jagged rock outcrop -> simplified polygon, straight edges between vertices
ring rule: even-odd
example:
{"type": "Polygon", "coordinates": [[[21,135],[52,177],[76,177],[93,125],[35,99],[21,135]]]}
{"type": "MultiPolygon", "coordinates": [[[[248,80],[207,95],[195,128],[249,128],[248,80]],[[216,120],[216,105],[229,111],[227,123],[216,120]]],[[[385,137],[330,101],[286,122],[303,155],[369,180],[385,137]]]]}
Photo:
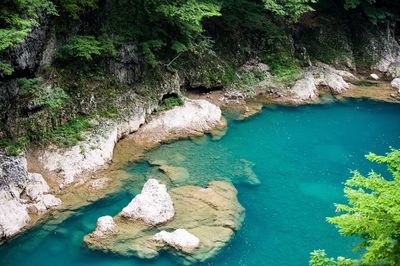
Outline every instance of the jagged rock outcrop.
{"type": "Polygon", "coordinates": [[[12,236],[19,232],[23,227],[27,225],[30,220],[30,216],[29,215],[26,207],[21,201],[19,197],[15,195],[10,191],[0,190],[0,239],[7,238],[12,236]]]}
{"type": "Polygon", "coordinates": [[[233,236],[234,232],[240,228],[244,211],[237,199],[237,191],[231,184],[219,181],[210,182],[207,188],[195,186],[184,186],[171,189],[169,193],[174,204],[175,212],[173,219],[164,224],[157,225],[157,229],[162,231],[155,236],[154,228],[140,220],[127,219],[118,215],[114,219],[117,231],[100,237],[94,233],[87,235],[84,240],[90,248],[118,254],[125,256],[137,256],[143,258],[153,258],[159,255],[160,250],[165,249],[181,257],[187,262],[200,262],[216,255],[233,236]],[[177,231],[169,233],[172,229],[177,231]]]}
{"type": "Polygon", "coordinates": [[[29,173],[29,182],[25,188],[24,193],[29,198],[31,202],[28,206],[29,210],[35,213],[40,213],[58,206],[61,204],[61,200],[57,198],[53,195],[49,193],[50,189],[48,185],[44,179],[41,174],[33,173],[34,174],[29,173]]]}
{"type": "Polygon", "coordinates": [[[141,67],[140,62],[136,45],[132,44],[124,44],[118,49],[117,56],[110,61],[109,69],[110,73],[114,75],[119,81],[129,84],[134,84],[132,83],[137,82],[141,74],[141,67]]]}
{"type": "Polygon", "coordinates": [[[291,89],[293,101],[297,102],[314,100],[318,94],[318,86],[323,86],[329,88],[333,93],[338,94],[343,92],[352,87],[348,81],[356,81],[357,79],[354,75],[347,71],[342,70],[338,70],[328,65],[321,63],[317,63],[316,65],[309,68],[304,74],[303,78],[296,81],[295,85],[291,89]]]}
{"type": "Polygon", "coordinates": [[[125,117],[117,120],[109,120],[102,123],[95,132],[87,133],[85,140],[74,146],[66,149],[50,148],[46,149],[40,157],[40,161],[45,169],[57,173],[62,179],[56,181],[60,183],[60,188],[77,181],[76,177],[83,172],[95,170],[103,166],[111,160],[115,144],[121,138],[137,130],[145,121],[147,115],[151,113],[155,105],[146,103],[138,100],[136,104],[129,109],[131,113],[125,117]]]}
{"type": "Polygon", "coordinates": [[[131,138],[138,143],[146,143],[149,145],[178,138],[183,136],[200,135],[221,125],[222,114],[220,108],[213,104],[205,100],[194,100],[186,99],[184,104],[162,113],[151,120],[137,131],[131,138]]]}
{"type": "Polygon", "coordinates": [[[387,72],[388,76],[392,77],[393,78],[400,77],[400,51],[399,54],[397,61],[392,62],[389,66],[387,72]]]}
{"type": "Polygon", "coordinates": [[[40,156],[40,162],[46,170],[54,172],[61,177],[61,180],[55,180],[63,187],[77,181],[77,176],[86,171],[93,171],[105,165],[112,158],[114,147],[118,140],[136,131],[138,131],[130,137],[140,142],[153,143],[157,143],[178,138],[182,136],[197,135],[210,130],[218,126],[222,118],[221,111],[218,107],[204,100],[187,100],[183,106],[179,106],[162,113],[154,118],[149,123],[145,124],[146,117],[156,108],[158,102],[151,102],[141,101],[138,99],[135,104],[130,108],[129,113],[121,119],[105,121],[98,128],[95,132],[87,133],[85,140],[70,148],[64,149],[60,149],[48,147],[40,156]]]}
{"type": "Polygon", "coordinates": [[[312,73],[306,73],[302,79],[296,81],[296,82],[292,89],[294,99],[302,101],[307,100],[312,100],[316,98],[317,96],[317,88],[315,84],[316,83],[312,73]]]}
{"type": "Polygon", "coordinates": [[[399,69],[398,68],[400,60],[400,45],[397,41],[392,30],[391,30],[389,26],[383,30],[376,28],[373,31],[364,33],[367,35],[366,39],[366,43],[364,46],[365,50],[371,58],[373,62],[375,62],[372,66],[372,70],[377,70],[386,74],[394,78],[396,73],[399,69]]]}
{"type": "Polygon", "coordinates": [[[162,231],[154,235],[153,240],[157,241],[170,246],[179,250],[189,253],[199,246],[200,240],[194,235],[188,232],[187,230],[183,229],[178,229],[172,232],[162,231]]]}
{"type": "Polygon", "coordinates": [[[149,225],[155,225],[164,223],[168,221],[173,218],[175,212],[171,198],[167,191],[165,184],[160,184],[157,180],[153,179],[149,179],[144,185],[142,190],[140,194],[135,197],[120,213],[122,217],[131,219],[140,220],[144,222],[149,225]]]}
{"type": "Polygon", "coordinates": [[[61,204],[60,200],[49,193],[49,188],[46,182],[41,175],[27,172],[27,164],[25,158],[21,156],[8,156],[0,152],[0,239],[11,237],[21,231],[31,220],[29,213],[42,213],[61,204]]]}

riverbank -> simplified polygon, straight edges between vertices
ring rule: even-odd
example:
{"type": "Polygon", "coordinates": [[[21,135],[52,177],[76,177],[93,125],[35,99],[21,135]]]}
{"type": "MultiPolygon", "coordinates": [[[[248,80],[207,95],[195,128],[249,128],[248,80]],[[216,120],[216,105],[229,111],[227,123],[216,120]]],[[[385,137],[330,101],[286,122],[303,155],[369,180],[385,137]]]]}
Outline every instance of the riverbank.
{"type": "Polygon", "coordinates": [[[149,260],[120,256],[91,250],[82,245],[84,237],[95,229],[97,219],[105,215],[116,216],[137,195],[150,176],[172,189],[189,185],[204,187],[213,179],[232,183],[238,192],[238,200],[245,209],[245,219],[240,230],[236,231],[232,240],[219,254],[203,264],[225,265],[236,265],[242,262],[253,264],[263,261],[271,265],[305,265],[311,251],[316,248],[324,248],[332,256],[351,256],[351,249],[357,240],[340,237],[336,228],[325,221],[325,217],[335,215],[333,202],[343,202],[343,183],[350,174],[348,169],[357,169],[366,174],[375,164],[365,164],[364,155],[369,152],[384,153],[389,145],[395,147],[399,144],[399,128],[398,117],[400,105],[379,103],[370,101],[349,100],[325,105],[281,106],[266,106],[261,113],[245,121],[229,120],[228,132],[222,139],[216,140],[210,134],[199,138],[178,141],[159,146],[145,153],[140,160],[122,166],[120,179],[126,178],[115,191],[99,200],[89,202],[87,206],[72,211],[66,210],[37,225],[32,229],[0,247],[0,263],[11,266],[24,266],[29,255],[30,264],[50,266],[55,264],[83,266],[92,265],[143,265],[169,266],[176,265],[180,258],[163,251],[157,259],[149,260]],[[256,185],[249,184],[241,170],[243,159],[248,161],[260,182],[256,185]],[[175,179],[171,179],[172,167],[187,170],[189,179],[181,172],[176,172],[175,179]],[[291,257],[285,255],[294,250],[291,257]]]}
{"type": "MultiPolygon", "coordinates": [[[[217,129],[216,135],[221,134],[225,125],[221,117],[220,108],[232,108],[240,111],[239,119],[244,119],[260,111],[263,105],[268,104],[290,105],[311,104],[316,104],[348,98],[365,98],[374,100],[399,103],[400,99],[398,91],[385,82],[374,82],[368,81],[369,86],[356,85],[365,82],[363,78],[359,78],[348,72],[334,69],[326,65],[320,65],[304,72],[303,77],[296,82],[290,91],[276,88],[261,88],[264,84],[256,84],[254,88],[255,96],[248,97],[239,91],[215,91],[204,93],[194,93],[189,91],[185,94],[189,99],[182,107],[178,106],[171,110],[158,114],[153,114],[158,102],[135,101],[129,114],[122,119],[104,121],[96,126],[96,129],[88,133],[86,140],[68,149],[61,149],[54,146],[31,150],[25,155],[28,160],[27,173],[40,173],[50,187],[46,194],[54,195],[62,201],[62,205],[58,207],[60,212],[71,209],[77,208],[103,197],[109,193],[118,189],[123,179],[124,173],[120,169],[122,165],[139,159],[142,153],[157,146],[161,143],[191,136],[197,136],[217,129]]],[[[33,213],[29,211],[29,205],[22,201],[22,209],[25,209],[23,217],[31,216],[19,223],[19,227],[11,236],[26,228],[30,227],[47,214],[53,214],[45,209],[33,213]]],[[[5,210],[11,205],[9,200],[4,200],[2,204],[5,210]]],[[[1,224],[15,224],[6,217],[1,224]]],[[[13,196],[11,202],[20,202],[21,198],[13,196]]],[[[21,191],[14,195],[19,195],[24,191],[23,187],[21,191]]],[[[265,69],[262,65],[254,67],[265,69]]]]}

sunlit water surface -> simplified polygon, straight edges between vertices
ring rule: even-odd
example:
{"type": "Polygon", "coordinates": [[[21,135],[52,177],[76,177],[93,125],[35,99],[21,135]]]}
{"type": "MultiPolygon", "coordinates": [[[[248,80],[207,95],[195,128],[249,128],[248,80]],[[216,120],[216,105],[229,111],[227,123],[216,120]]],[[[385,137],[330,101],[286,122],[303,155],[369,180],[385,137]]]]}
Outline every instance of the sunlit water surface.
{"type": "MultiPolygon", "coordinates": [[[[400,105],[378,103],[367,101],[351,101],[323,105],[295,107],[265,107],[263,112],[245,121],[230,120],[227,134],[220,141],[209,136],[193,140],[184,140],[165,145],[146,154],[146,160],[164,160],[168,165],[186,167],[191,178],[182,185],[189,184],[205,185],[212,180],[229,180],[237,187],[239,200],[246,210],[244,223],[233,239],[218,256],[207,261],[203,265],[307,265],[310,252],[315,249],[326,249],[330,256],[354,256],[351,250],[358,239],[340,237],[335,227],[326,222],[325,217],[335,215],[333,203],[343,202],[343,182],[349,177],[351,169],[360,169],[364,174],[373,168],[384,172],[384,169],[366,161],[363,156],[370,151],[381,154],[388,151],[389,146],[400,147],[400,105]],[[253,185],[246,182],[246,172],[251,167],[261,184],[253,185]]],[[[177,261],[168,252],[153,260],[143,260],[135,258],[126,258],[89,250],[82,242],[84,236],[95,228],[97,218],[104,215],[115,215],[139,192],[147,176],[160,174],[156,166],[152,166],[144,160],[126,167],[132,177],[120,191],[79,210],[62,222],[52,221],[41,225],[0,247],[0,265],[97,265],[175,265],[177,261]]]]}

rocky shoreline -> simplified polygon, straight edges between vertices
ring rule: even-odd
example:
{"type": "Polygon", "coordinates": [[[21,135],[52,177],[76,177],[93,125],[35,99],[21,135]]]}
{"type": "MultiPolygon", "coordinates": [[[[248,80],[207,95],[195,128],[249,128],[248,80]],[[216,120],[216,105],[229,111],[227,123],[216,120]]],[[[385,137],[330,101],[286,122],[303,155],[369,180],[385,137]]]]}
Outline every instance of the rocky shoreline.
{"type": "MultiPolygon", "coordinates": [[[[352,84],[363,80],[346,71],[336,69],[330,66],[320,63],[303,71],[303,75],[290,90],[283,91],[275,88],[266,89],[266,80],[254,85],[256,96],[249,99],[239,91],[217,92],[200,95],[190,93],[183,106],[179,106],[156,115],[152,115],[157,106],[157,101],[136,100],[129,108],[129,113],[122,118],[114,120],[110,119],[98,125],[94,131],[90,132],[85,140],[74,146],[66,149],[61,149],[51,146],[27,152],[28,164],[24,157],[9,157],[1,154],[2,171],[1,177],[5,185],[0,188],[0,205],[1,213],[5,214],[14,209],[16,215],[1,215],[0,220],[0,239],[4,240],[17,234],[32,225],[51,209],[58,207],[67,208],[74,206],[80,206],[94,194],[94,198],[99,198],[110,192],[117,181],[97,174],[99,169],[104,169],[110,161],[124,163],[137,159],[140,153],[161,143],[190,136],[197,136],[226,126],[223,119],[220,108],[233,107],[242,110],[241,118],[245,118],[259,112],[265,103],[297,105],[301,104],[320,103],[320,95],[327,94],[337,99],[344,98],[366,98],[400,103],[399,78],[394,78],[390,85],[382,86],[371,76],[374,86],[360,87],[352,84]],[[117,142],[124,137],[128,143],[135,145],[131,152],[121,156],[115,149],[117,142]],[[11,170],[18,167],[18,171],[11,170]]],[[[254,63],[251,67],[268,71],[268,67],[254,63]]]]}
{"type": "MultiPolygon", "coordinates": [[[[188,136],[201,134],[223,125],[221,111],[218,107],[203,100],[187,100],[184,105],[162,113],[154,118],[145,126],[141,127],[153,109],[137,103],[133,112],[134,115],[120,122],[105,123],[99,131],[77,145],[67,149],[48,148],[41,153],[36,150],[35,156],[30,155],[31,163],[36,162],[33,169],[46,173],[48,179],[52,184],[52,192],[67,201],[60,207],[64,207],[70,203],[65,194],[72,188],[80,189],[76,186],[84,184],[89,185],[94,191],[108,185],[108,179],[98,179],[90,180],[89,176],[95,171],[100,169],[111,161],[116,143],[122,138],[133,132],[137,132],[144,143],[155,145],[162,141],[166,141],[188,136]],[[149,131],[161,133],[163,135],[153,135],[151,144],[149,141],[149,131]],[[180,116],[183,112],[184,116],[180,116]]],[[[49,193],[49,186],[40,174],[29,173],[25,157],[9,157],[3,154],[1,158],[2,166],[2,176],[5,186],[0,188],[2,195],[0,203],[1,216],[0,223],[0,239],[10,238],[30,226],[48,210],[61,205],[61,200],[49,193]],[[31,201],[24,200],[26,196],[32,196],[32,200],[40,199],[40,201],[32,205],[31,201]],[[15,215],[5,215],[15,210],[15,215]],[[9,177],[16,180],[8,181],[9,177]],[[34,215],[39,217],[29,218],[34,215]],[[19,171],[13,169],[18,167],[19,171]]]]}

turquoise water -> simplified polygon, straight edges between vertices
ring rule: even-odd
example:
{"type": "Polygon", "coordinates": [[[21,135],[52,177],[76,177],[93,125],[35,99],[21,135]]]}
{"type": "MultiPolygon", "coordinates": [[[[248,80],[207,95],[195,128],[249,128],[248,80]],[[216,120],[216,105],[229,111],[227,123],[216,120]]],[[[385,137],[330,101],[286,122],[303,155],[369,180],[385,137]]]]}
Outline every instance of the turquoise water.
{"type": "MultiPolygon", "coordinates": [[[[389,146],[400,147],[400,105],[378,103],[367,101],[351,101],[315,106],[289,107],[265,107],[263,112],[245,121],[229,121],[228,133],[220,141],[207,136],[200,139],[180,141],[164,145],[146,155],[147,160],[161,159],[171,166],[186,167],[191,177],[183,183],[204,185],[211,180],[231,180],[238,190],[239,200],[246,210],[246,216],[242,227],[228,246],[216,257],[208,261],[203,265],[307,265],[310,252],[314,249],[326,249],[330,256],[353,256],[351,250],[358,239],[340,237],[334,227],[325,222],[325,217],[335,215],[333,202],[344,202],[342,189],[351,169],[359,169],[365,173],[371,169],[384,170],[365,160],[363,155],[371,151],[380,154],[387,152],[389,146]],[[247,182],[248,177],[257,176],[261,184],[255,185],[247,182]]],[[[0,265],[171,265],[176,265],[176,260],[165,252],[158,259],[147,261],[134,258],[126,258],[89,250],[82,243],[83,236],[94,229],[97,218],[103,215],[116,215],[140,189],[146,177],[150,174],[163,178],[157,168],[144,161],[126,167],[132,177],[121,191],[72,213],[69,218],[59,223],[52,221],[41,225],[0,247],[0,265]]]]}

